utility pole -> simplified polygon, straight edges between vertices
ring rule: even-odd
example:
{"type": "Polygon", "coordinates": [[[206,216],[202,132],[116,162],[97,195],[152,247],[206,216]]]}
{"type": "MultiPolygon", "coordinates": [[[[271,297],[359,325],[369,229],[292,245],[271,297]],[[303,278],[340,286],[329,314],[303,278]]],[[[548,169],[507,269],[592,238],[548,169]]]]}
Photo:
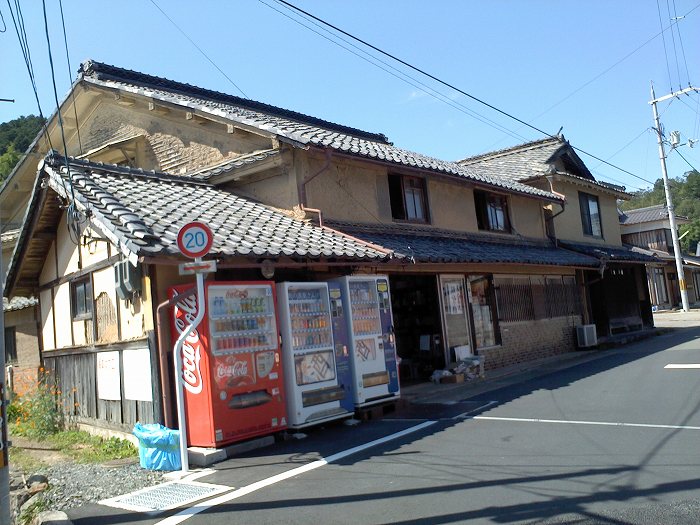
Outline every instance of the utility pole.
{"type": "MultiPolygon", "coordinates": [[[[10,503],[9,476],[7,428],[6,408],[5,375],[5,350],[4,327],[4,307],[0,314],[0,524],[11,524],[10,503]]],[[[4,273],[1,254],[0,257],[0,297],[4,297],[4,273]]]]}
{"type": "Polygon", "coordinates": [[[652,106],[658,145],[669,219],[672,237],[675,260],[683,311],[688,313],[689,307],[687,288],[684,274],[682,257],[676,224],[675,215],[669,183],[666,164],[666,158],[663,137],[663,133],[657,108],[657,103],[692,91],[699,92],[700,88],[689,87],[664,96],[656,99],[654,89],[652,82],[651,89],[651,96],[652,100],[649,102],[652,106]]]}

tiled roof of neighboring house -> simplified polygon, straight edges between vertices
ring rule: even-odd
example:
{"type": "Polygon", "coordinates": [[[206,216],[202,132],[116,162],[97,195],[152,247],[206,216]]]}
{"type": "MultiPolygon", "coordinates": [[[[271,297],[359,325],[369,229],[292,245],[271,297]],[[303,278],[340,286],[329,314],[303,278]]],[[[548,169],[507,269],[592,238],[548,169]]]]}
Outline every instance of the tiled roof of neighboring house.
{"type": "Polygon", "coordinates": [[[556,159],[565,154],[578,173],[572,173],[574,168],[567,170],[567,176],[616,192],[625,192],[624,187],[604,182],[596,181],[569,143],[561,136],[551,137],[518,145],[512,147],[462,159],[457,163],[493,177],[502,177],[518,182],[529,181],[551,173],[550,166],[556,159]]]}
{"type": "MultiPolygon", "coordinates": [[[[620,223],[626,225],[638,224],[663,220],[668,220],[668,210],[666,205],[654,205],[647,207],[621,211],[620,218],[620,223]]],[[[675,215],[676,219],[684,220],[688,220],[688,216],[675,215]]]]}
{"type": "MultiPolygon", "coordinates": [[[[103,232],[112,242],[133,256],[179,255],[176,240],[179,229],[188,222],[198,220],[208,224],[214,235],[214,242],[210,253],[214,256],[277,256],[328,257],[367,260],[379,260],[391,258],[391,254],[336,232],[292,218],[273,208],[235,195],[204,183],[185,177],[70,159],[71,175],[76,199],[83,208],[89,209],[93,223],[102,226],[103,232]]],[[[66,199],[71,195],[70,180],[66,173],[65,158],[55,155],[47,157],[43,170],[48,174],[50,187],[66,199]]]]}
{"type": "Polygon", "coordinates": [[[626,245],[620,246],[616,246],[569,242],[560,240],[558,243],[563,248],[594,257],[606,262],[653,263],[660,263],[659,259],[636,248],[626,245]]]}
{"type": "Polygon", "coordinates": [[[88,83],[135,94],[178,105],[213,115],[272,134],[279,139],[301,147],[314,146],[331,149],[343,154],[465,179],[474,183],[555,201],[562,199],[553,193],[522,184],[514,180],[486,173],[393,146],[384,135],[362,131],[266,104],[221,93],[166,79],[92,61],[87,61],[81,65],[81,78],[88,83]]]}
{"type": "Polygon", "coordinates": [[[548,240],[539,240],[510,237],[504,238],[486,234],[475,234],[461,233],[445,230],[423,229],[419,227],[387,225],[368,225],[333,222],[332,227],[372,243],[392,250],[397,254],[419,263],[491,263],[594,267],[599,265],[599,261],[595,258],[558,248],[548,240]]]}
{"type": "Polygon", "coordinates": [[[32,297],[29,298],[16,296],[9,300],[3,296],[3,309],[5,312],[21,310],[27,308],[36,306],[38,304],[38,300],[36,298],[32,297]]]}

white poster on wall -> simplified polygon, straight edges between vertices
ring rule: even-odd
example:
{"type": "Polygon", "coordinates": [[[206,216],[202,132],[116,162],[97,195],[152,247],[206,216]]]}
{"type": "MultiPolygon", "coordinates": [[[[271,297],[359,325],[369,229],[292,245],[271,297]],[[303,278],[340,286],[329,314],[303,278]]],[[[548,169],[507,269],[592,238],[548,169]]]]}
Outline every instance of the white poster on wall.
{"type": "Polygon", "coordinates": [[[152,382],[150,352],[148,348],[140,348],[142,349],[124,350],[122,354],[124,371],[124,395],[125,399],[140,401],[152,401],[152,382]]]}
{"type": "Polygon", "coordinates": [[[101,352],[97,354],[97,390],[98,398],[104,400],[121,400],[120,376],[119,351],[112,351],[110,352],[101,352]]]}

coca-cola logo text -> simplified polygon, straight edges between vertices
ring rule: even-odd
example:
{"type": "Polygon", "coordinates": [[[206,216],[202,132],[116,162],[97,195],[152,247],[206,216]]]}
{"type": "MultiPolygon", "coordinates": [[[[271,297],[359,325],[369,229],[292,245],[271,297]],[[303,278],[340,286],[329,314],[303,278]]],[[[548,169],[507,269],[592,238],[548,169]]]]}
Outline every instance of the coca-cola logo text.
{"type": "Polygon", "coordinates": [[[226,364],[220,363],[217,367],[217,379],[221,379],[231,377],[239,377],[248,376],[248,361],[236,361],[232,364],[226,364]]]}
{"type": "MultiPolygon", "coordinates": [[[[182,348],[182,363],[181,376],[183,380],[185,388],[192,394],[197,394],[201,393],[203,387],[203,383],[200,365],[202,346],[198,331],[193,328],[184,341],[182,348]]],[[[197,300],[195,296],[190,296],[176,303],[175,320],[175,325],[179,336],[193,322],[197,315],[197,300]],[[183,315],[177,316],[180,311],[183,315]]]]}

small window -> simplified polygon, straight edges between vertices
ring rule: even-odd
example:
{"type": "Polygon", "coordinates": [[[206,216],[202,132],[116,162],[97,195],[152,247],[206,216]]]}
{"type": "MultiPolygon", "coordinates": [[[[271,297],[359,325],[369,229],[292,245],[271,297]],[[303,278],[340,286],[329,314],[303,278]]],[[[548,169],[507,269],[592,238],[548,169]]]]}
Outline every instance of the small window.
{"type": "Polygon", "coordinates": [[[75,320],[82,320],[92,318],[93,308],[93,302],[91,281],[89,276],[71,282],[71,296],[72,318],[75,320]]]}
{"type": "Polygon", "coordinates": [[[583,232],[586,235],[601,238],[603,235],[601,217],[598,198],[597,196],[581,192],[579,192],[579,199],[583,232]]]}
{"type": "Polygon", "coordinates": [[[388,175],[391,211],[393,219],[415,222],[428,223],[427,194],[425,180],[418,177],[414,177],[392,174],[388,175]]]}
{"type": "Polygon", "coordinates": [[[509,217],[507,199],[505,196],[479,191],[474,191],[478,228],[484,230],[510,233],[511,227],[509,217]]]}
{"type": "Polygon", "coordinates": [[[12,364],[17,361],[16,338],[16,331],[14,326],[10,327],[5,327],[4,332],[5,354],[5,362],[8,364],[12,364]]]}

